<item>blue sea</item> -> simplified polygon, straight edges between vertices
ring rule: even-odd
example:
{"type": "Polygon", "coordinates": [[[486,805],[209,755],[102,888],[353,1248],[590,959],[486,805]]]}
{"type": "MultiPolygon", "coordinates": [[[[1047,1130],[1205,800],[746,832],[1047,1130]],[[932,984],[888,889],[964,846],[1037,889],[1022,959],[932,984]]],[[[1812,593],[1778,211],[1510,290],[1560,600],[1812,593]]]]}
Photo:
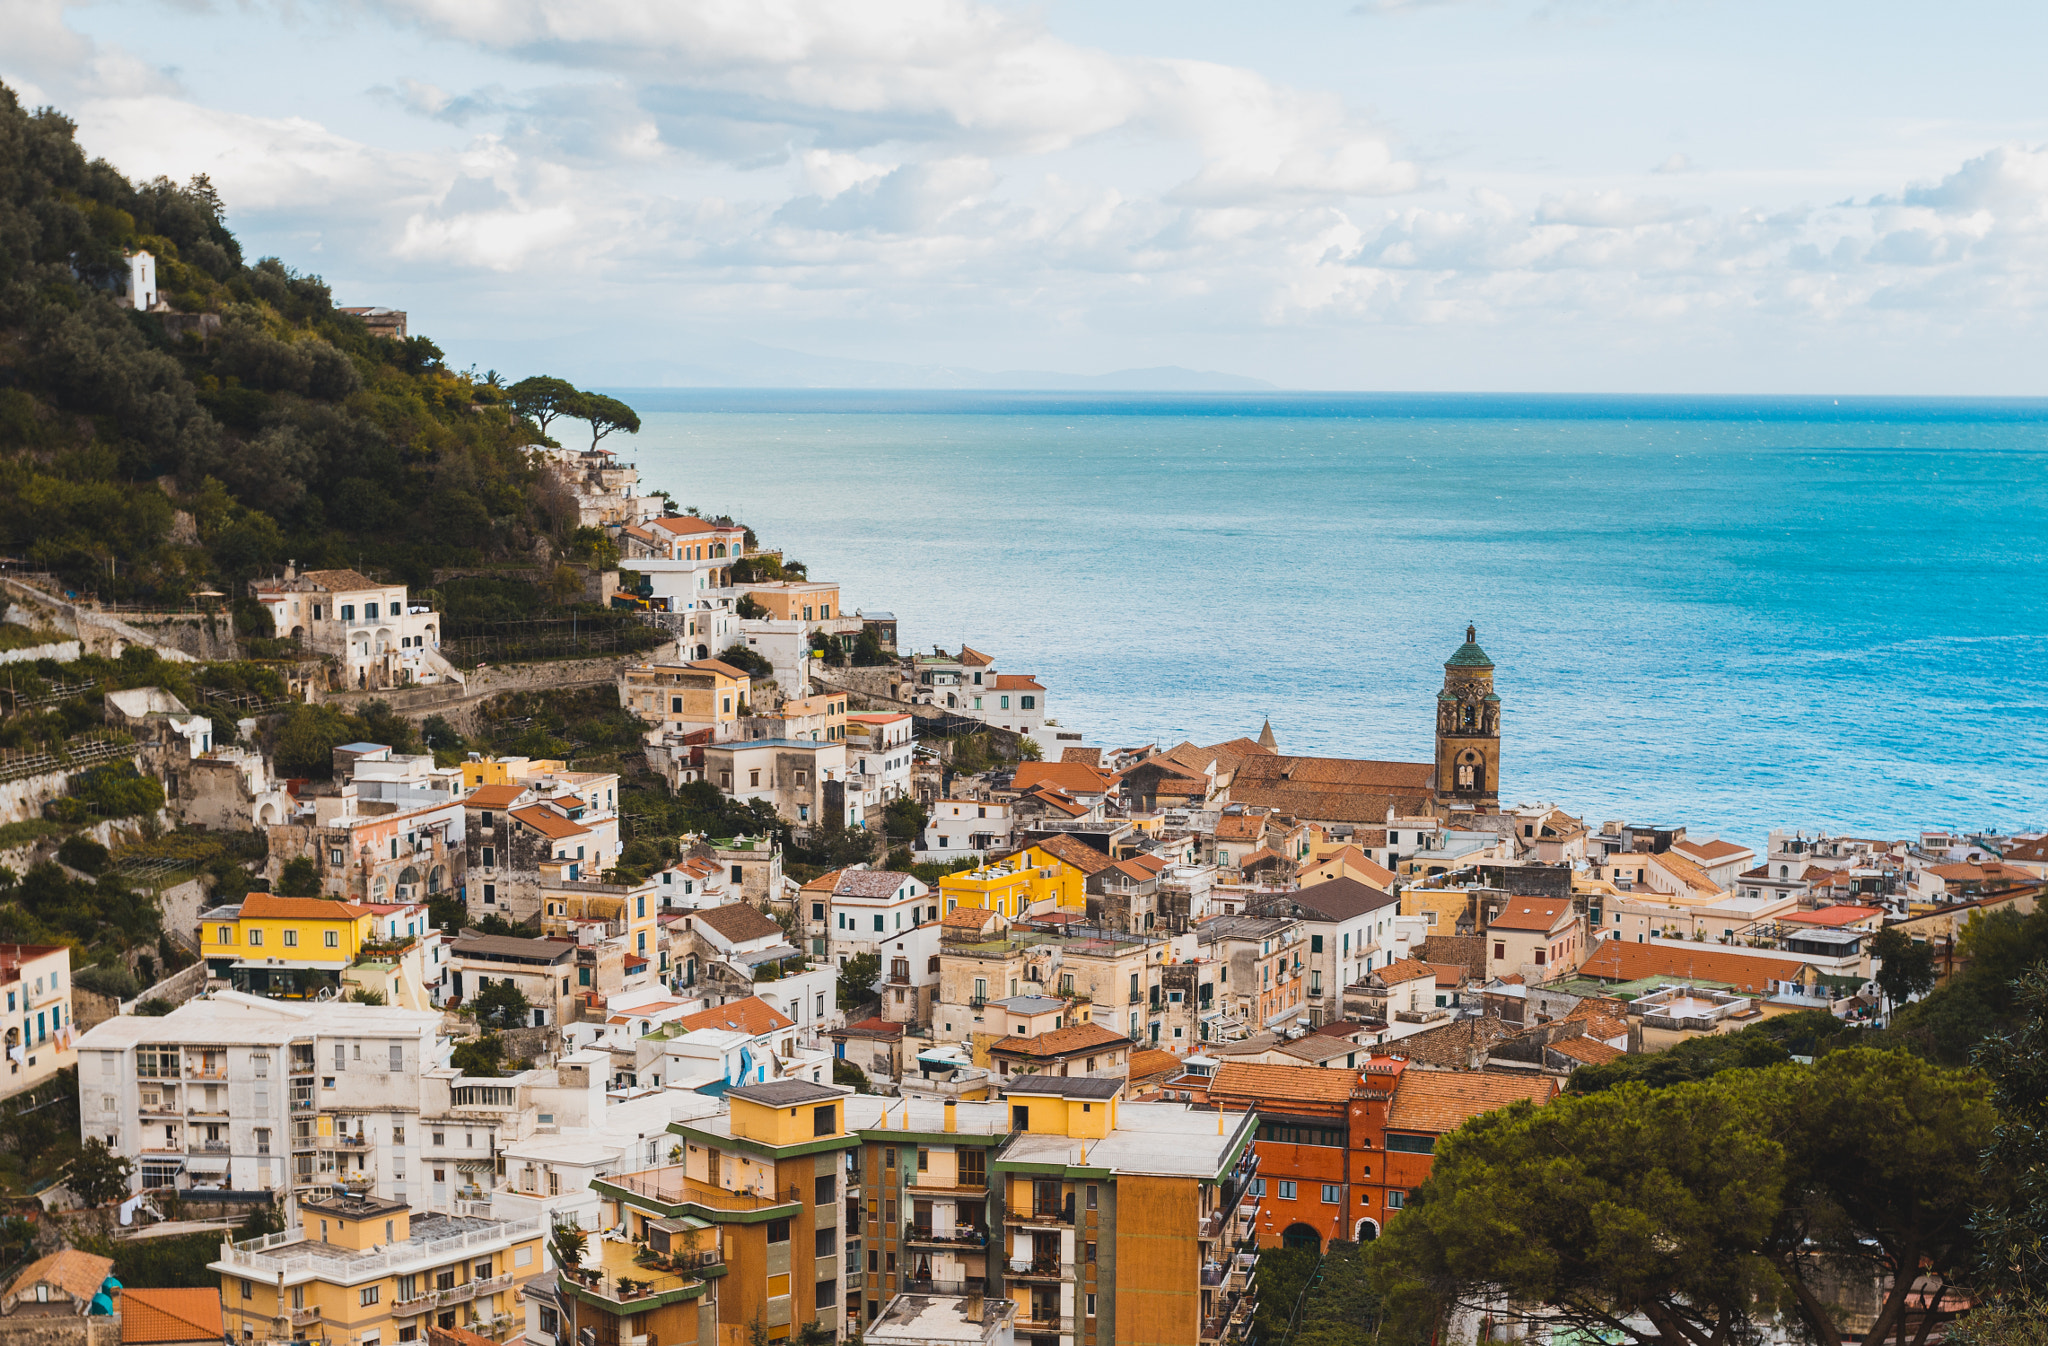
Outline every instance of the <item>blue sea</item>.
{"type": "Polygon", "coordinates": [[[1095,745],[1220,741],[1272,723],[1282,751],[1428,761],[1441,665],[1475,623],[1504,700],[1503,801],[1552,801],[1588,818],[1675,824],[1759,846],[1773,826],[1902,837],[1923,826],[2020,829],[2048,822],[2048,401],[1786,398],[938,393],[619,390],[645,417],[638,439],[609,441],[681,504],[731,514],[841,588],[844,607],[895,613],[905,647],[972,645],[1047,684],[1051,714],[1095,745]]]}

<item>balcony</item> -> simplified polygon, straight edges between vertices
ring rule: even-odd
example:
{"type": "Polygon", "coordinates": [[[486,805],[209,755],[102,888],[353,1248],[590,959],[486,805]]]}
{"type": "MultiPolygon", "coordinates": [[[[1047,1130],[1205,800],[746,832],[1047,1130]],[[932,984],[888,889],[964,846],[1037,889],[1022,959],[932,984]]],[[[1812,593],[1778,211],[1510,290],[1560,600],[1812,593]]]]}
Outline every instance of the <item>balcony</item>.
{"type": "Polygon", "coordinates": [[[187,1064],[184,1070],[184,1077],[188,1079],[218,1081],[228,1080],[228,1073],[225,1066],[206,1067],[187,1064]]]}
{"type": "Polygon", "coordinates": [[[289,1310],[289,1321],[294,1328],[301,1327],[320,1322],[322,1311],[319,1306],[303,1307],[289,1310]]]}
{"type": "Polygon", "coordinates": [[[921,1277],[912,1276],[904,1279],[902,1286],[903,1292],[940,1295],[980,1295],[986,1292],[986,1279],[978,1277],[959,1279],[944,1279],[927,1276],[921,1277]]]}
{"type": "Polygon", "coordinates": [[[230,1113],[225,1101],[215,1104],[207,1104],[188,1106],[186,1112],[188,1116],[226,1116],[230,1113]]]}
{"type": "Polygon", "coordinates": [[[1070,1261],[1062,1261],[1056,1258],[1013,1259],[1008,1266],[1008,1275],[1011,1280],[1056,1282],[1073,1280],[1075,1275],[1075,1264],[1070,1261]]]}
{"type": "Polygon", "coordinates": [[[594,1179],[592,1184],[599,1189],[612,1188],[621,1192],[671,1206],[694,1206],[716,1213],[752,1213],[784,1206],[809,1205],[809,1197],[794,1185],[782,1190],[758,1193],[725,1189],[689,1177],[682,1165],[677,1165],[594,1179]]]}
{"type": "Polygon", "coordinates": [[[906,1226],[904,1235],[905,1243],[960,1247],[986,1248],[988,1240],[987,1229],[974,1226],[956,1226],[952,1231],[936,1232],[932,1226],[912,1223],[906,1226]]]}
{"type": "Polygon", "coordinates": [[[726,1274],[722,1254],[718,1249],[675,1253],[656,1263],[643,1264],[636,1259],[645,1251],[634,1245],[603,1241],[594,1244],[601,1258],[601,1265],[558,1274],[558,1288],[619,1316],[644,1312],[664,1305],[696,1298],[706,1293],[708,1278],[726,1274]]]}
{"type": "Polygon", "coordinates": [[[1006,1210],[1004,1223],[1027,1226],[1072,1225],[1074,1218],[1073,1199],[1069,1198],[1064,1207],[1029,1210],[1006,1210]]]}
{"type": "Polygon", "coordinates": [[[1032,1307],[1015,1320],[1015,1331],[1018,1335],[1037,1334],[1070,1333],[1074,1331],[1074,1320],[1071,1316],[1059,1314],[1056,1309],[1032,1307]]]}
{"type": "Polygon", "coordinates": [[[205,1140],[203,1141],[193,1141],[186,1147],[189,1154],[230,1154],[230,1146],[227,1141],[215,1140],[205,1140]]]}

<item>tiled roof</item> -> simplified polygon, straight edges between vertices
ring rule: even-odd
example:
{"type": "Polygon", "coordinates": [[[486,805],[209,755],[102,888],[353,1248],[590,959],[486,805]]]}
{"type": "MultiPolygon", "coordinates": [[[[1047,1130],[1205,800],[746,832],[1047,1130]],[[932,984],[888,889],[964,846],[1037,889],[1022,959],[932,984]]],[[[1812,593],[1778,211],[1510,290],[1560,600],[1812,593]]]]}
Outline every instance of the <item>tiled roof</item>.
{"type": "Polygon", "coordinates": [[[1020,762],[1013,778],[1013,788],[1022,792],[1042,783],[1073,794],[1101,794],[1114,786],[1117,776],[1080,762],[1040,762],[1020,762]]]}
{"type": "Polygon", "coordinates": [[[1219,1064],[1209,1091],[1211,1102],[1233,1100],[1348,1104],[1359,1078],[1352,1072],[1315,1066],[1271,1065],[1227,1061],[1219,1064]]]}
{"type": "Polygon", "coordinates": [[[1246,869],[1273,862],[1284,862],[1286,858],[1270,848],[1262,847],[1241,858],[1237,863],[1238,869],[1246,869]]]}
{"type": "Polygon", "coordinates": [[[181,1288],[125,1287],[120,1300],[121,1341],[146,1346],[157,1343],[216,1342],[222,1341],[222,1318],[218,1288],[181,1288]]]}
{"type": "Polygon", "coordinates": [[[1438,986],[1459,986],[1471,975],[1468,968],[1458,964],[1431,963],[1438,986]]]}
{"type": "Polygon", "coordinates": [[[792,1026],[793,1021],[784,1016],[757,995],[678,1018],[674,1022],[689,1031],[708,1029],[733,1031],[758,1036],[792,1026]]]}
{"type": "Polygon", "coordinates": [[[488,784],[477,787],[465,799],[465,804],[471,807],[491,809],[501,809],[510,806],[526,791],[526,786],[513,784],[488,784]]]}
{"type": "Polygon", "coordinates": [[[963,666],[972,667],[985,667],[993,663],[992,657],[963,645],[960,654],[959,661],[963,666]]]}
{"type": "Polygon", "coordinates": [[[1254,841],[1262,836],[1265,828],[1266,814],[1224,814],[1217,821],[1214,834],[1218,841],[1254,841]]]}
{"type": "Polygon", "coordinates": [[[1035,675],[1023,674],[997,674],[994,685],[998,691],[1020,690],[1044,691],[1043,686],[1036,681],[1035,675]]]}
{"type": "Polygon", "coordinates": [[[1711,862],[1724,860],[1739,855],[1752,853],[1750,848],[1735,843],[1720,839],[1704,842],[1695,842],[1688,839],[1674,844],[1680,846],[1711,862]]]}
{"type": "Polygon", "coordinates": [[[1384,823],[1390,808],[1400,813],[1419,813],[1433,802],[1433,765],[1269,755],[1247,755],[1238,764],[1232,778],[1232,798],[1246,803],[1271,806],[1298,817],[1321,822],[1384,823]]]}
{"type": "Polygon", "coordinates": [[[265,919],[327,920],[348,921],[370,913],[367,908],[353,903],[327,899],[279,897],[263,892],[252,892],[246,896],[241,906],[241,914],[244,918],[265,919]]]}
{"type": "Polygon", "coordinates": [[[1346,921],[1388,906],[1398,901],[1392,895],[1348,876],[1339,876],[1329,878],[1288,895],[1290,901],[1304,916],[1325,921],[1346,921]]]}
{"type": "Polygon", "coordinates": [[[534,805],[513,810],[507,815],[553,841],[589,833],[590,829],[544,806],[534,805]]]}
{"type": "Polygon", "coordinates": [[[1514,1035],[1515,1029],[1494,1015],[1488,1014],[1479,1017],[1454,1019],[1451,1023],[1414,1034],[1389,1045],[1388,1050],[1414,1061],[1460,1069],[1470,1069],[1473,1056],[1514,1035]]]}
{"type": "Polygon", "coordinates": [[[1471,1118],[1525,1100],[1541,1106],[1556,1095],[1556,1087],[1549,1078],[1462,1071],[1404,1070],[1387,1111],[1386,1128],[1440,1135],[1454,1131],[1471,1118]]]}
{"type": "Polygon", "coordinates": [[[1579,976],[1607,981],[1626,982],[1657,976],[1722,983],[1748,994],[1768,994],[1771,982],[1795,980],[1802,965],[1791,961],[1763,958],[1716,950],[1712,946],[1688,944],[1676,946],[1607,939],[1596,942],[1592,952],[1577,970],[1579,976]]]}
{"type": "Polygon", "coordinates": [[[742,902],[705,909],[695,912],[695,919],[731,941],[738,943],[770,936],[779,937],[783,934],[782,927],[750,904],[742,902]]]}
{"type": "Polygon", "coordinates": [[[879,1017],[872,1017],[848,1025],[834,1032],[848,1036],[893,1039],[902,1037],[906,1027],[904,1023],[889,1020],[879,1017]]]}
{"type": "Polygon", "coordinates": [[[1132,1081],[1177,1072],[1181,1066],[1181,1058],[1169,1051],[1148,1048],[1134,1051],[1128,1063],[1128,1075],[1132,1081]]]}
{"type": "Polygon", "coordinates": [[[1555,1040],[1547,1045],[1549,1049],[1586,1064],[1602,1064],[1616,1059],[1626,1054],[1622,1050],[1590,1037],[1583,1036],[1555,1040]]]}
{"type": "Polygon", "coordinates": [[[1851,905],[1832,905],[1809,911],[1796,911],[1783,914],[1776,919],[1789,923],[1838,928],[1882,915],[1882,910],[1874,907],[1851,905]]]}
{"type": "Polygon", "coordinates": [[[840,871],[834,891],[835,896],[870,898],[885,898],[893,896],[910,881],[911,876],[900,872],[881,870],[848,869],[840,871]]]}
{"type": "Polygon", "coordinates": [[[2003,855],[2006,860],[2035,862],[2048,861],[2048,836],[2044,836],[2015,842],[2007,847],[2003,855]]]}
{"type": "Polygon", "coordinates": [[[1570,898],[1511,897],[1508,905],[1489,924],[1489,929],[1520,931],[1547,932],[1553,929],[1572,912],[1573,904],[1570,898]]]}
{"type": "Polygon", "coordinates": [[[1113,863],[1108,856],[1083,842],[1065,834],[1059,834],[1035,843],[1037,849],[1080,870],[1084,876],[1091,875],[1109,867],[1113,863]]]}
{"type": "Polygon", "coordinates": [[[1279,1042],[1272,1048],[1286,1055],[1318,1064],[1355,1053],[1358,1049],[1357,1044],[1348,1040],[1321,1034],[1309,1034],[1302,1037],[1279,1042]]]}
{"type": "Polygon", "coordinates": [[[835,892],[838,880],[845,870],[832,870],[802,885],[801,891],[829,894],[835,892]]]}
{"type": "Polygon", "coordinates": [[[1033,1038],[1008,1037],[990,1045],[989,1052],[1041,1059],[1097,1051],[1129,1044],[1129,1039],[1093,1022],[1066,1027],[1033,1038]]]}
{"type": "Polygon", "coordinates": [[[1718,892],[1720,887],[1694,861],[1670,851],[1654,856],[1654,862],[1669,875],[1684,886],[1699,892],[1711,893],[1718,892]]]}
{"type": "Polygon", "coordinates": [[[1026,796],[1070,817],[1075,817],[1088,813],[1088,808],[1056,788],[1048,786],[1036,786],[1026,792],[1026,796]]]}
{"type": "Polygon", "coordinates": [[[706,533],[727,532],[744,533],[744,526],[737,524],[722,524],[692,516],[664,516],[649,520],[649,526],[660,528],[669,533],[677,535],[694,535],[706,533]]]}
{"type": "Polygon", "coordinates": [[[980,907],[961,907],[945,913],[941,921],[942,928],[951,928],[973,930],[979,930],[996,919],[997,913],[991,909],[980,907]]]}
{"type": "Polygon", "coordinates": [[[1437,973],[1434,965],[1414,959],[1404,958],[1393,961],[1383,968],[1375,970],[1372,975],[1387,985],[1428,977],[1434,979],[1437,973]]]}
{"type": "Polygon", "coordinates": [[[748,680],[750,676],[747,672],[715,658],[692,661],[684,666],[689,669],[712,672],[717,675],[738,680],[748,680]]]}
{"type": "Polygon", "coordinates": [[[31,1262],[7,1288],[6,1295],[12,1296],[40,1282],[59,1287],[76,1299],[85,1302],[98,1292],[103,1281],[113,1272],[113,1259],[74,1249],[64,1249],[31,1262]]]}
{"type": "Polygon", "coordinates": [[[342,593],[389,587],[372,580],[351,569],[331,569],[301,572],[299,580],[332,592],[342,593]]]}
{"type": "Polygon", "coordinates": [[[1062,749],[1060,761],[1076,763],[1095,769],[1100,769],[1102,752],[1101,748],[1076,747],[1070,746],[1062,749]]]}

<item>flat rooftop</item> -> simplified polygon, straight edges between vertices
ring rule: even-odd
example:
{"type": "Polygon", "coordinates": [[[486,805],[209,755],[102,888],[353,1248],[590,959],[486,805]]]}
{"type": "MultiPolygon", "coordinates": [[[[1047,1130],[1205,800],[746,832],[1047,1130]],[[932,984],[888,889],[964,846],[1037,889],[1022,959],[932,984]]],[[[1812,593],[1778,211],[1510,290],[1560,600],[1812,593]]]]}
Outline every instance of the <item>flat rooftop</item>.
{"type": "MultiPolygon", "coordinates": [[[[891,1129],[937,1132],[945,1130],[945,1107],[942,1100],[917,1098],[901,1099],[869,1095],[857,1095],[846,1098],[846,1122],[850,1129],[864,1131],[891,1129]],[[903,1126],[906,1113],[909,1121],[908,1127],[903,1126]]],[[[1009,1105],[1000,1102],[961,1102],[956,1105],[955,1126],[960,1134],[986,1137],[1007,1135],[1011,1128],[1009,1105]]]]}
{"type": "Polygon", "coordinates": [[[1179,1103],[1125,1103],[1119,1106],[1117,1129],[1106,1139],[1093,1140],[1027,1132],[1018,1134],[1001,1152],[999,1160],[1080,1167],[1084,1149],[1088,1166],[1129,1174],[1213,1179],[1219,1175],[1242,1133],[1255,1122],[1256,1114],[1198,1111],[1179,1103]]]}
{"type": "Polygon", "coordinates": [[[944,1294],[906,1293],[895,1296],[862,1335],[865,1341],[894,1343],[979,1342],[991,1340],[1005,1319],[1016,1312],[1016,1302],[1003,1298],[944,1294]]]}

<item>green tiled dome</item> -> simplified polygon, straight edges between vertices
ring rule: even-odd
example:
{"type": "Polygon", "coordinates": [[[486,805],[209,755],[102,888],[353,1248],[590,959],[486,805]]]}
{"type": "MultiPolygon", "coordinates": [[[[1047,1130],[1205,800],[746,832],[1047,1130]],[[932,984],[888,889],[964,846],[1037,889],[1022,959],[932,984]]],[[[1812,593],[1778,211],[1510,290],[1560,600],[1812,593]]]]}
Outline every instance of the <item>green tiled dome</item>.
{"type": "Polygon", "coordinates": [[[1466,642],[1457,650],[1445,664],[1445,668],[1494,668],[1494,663],[1476,643],[1476,627],[1468,625],[1466,642]]]}

